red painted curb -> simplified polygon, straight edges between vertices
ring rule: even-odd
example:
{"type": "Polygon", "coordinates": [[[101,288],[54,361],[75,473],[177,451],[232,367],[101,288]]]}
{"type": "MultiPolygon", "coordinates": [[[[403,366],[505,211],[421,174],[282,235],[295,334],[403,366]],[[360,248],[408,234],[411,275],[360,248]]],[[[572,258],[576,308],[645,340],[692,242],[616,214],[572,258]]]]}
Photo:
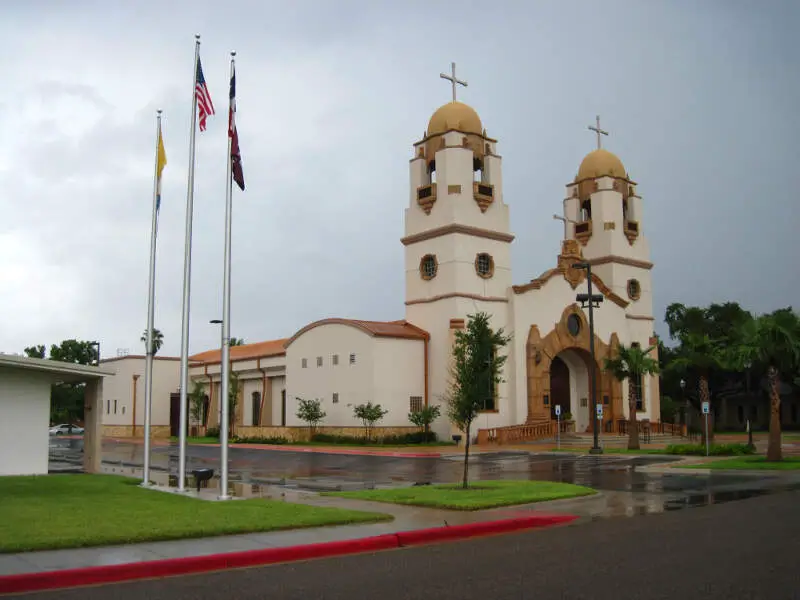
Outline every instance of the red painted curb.
{"type": "Polygon", "coordinates": [[[189,557],[184,557],[132,563],[0,576],[0,594],[19,593],[114,583],[134,580],[186,575],[235,568],[251,567],[296,561],[386,550],[409,546],[550,526],[575,520],[578,516],[549,514],[544,516],[532,516],[402,532],[349,540],[333,541],[279,548],[271,548],[189,557]]]}

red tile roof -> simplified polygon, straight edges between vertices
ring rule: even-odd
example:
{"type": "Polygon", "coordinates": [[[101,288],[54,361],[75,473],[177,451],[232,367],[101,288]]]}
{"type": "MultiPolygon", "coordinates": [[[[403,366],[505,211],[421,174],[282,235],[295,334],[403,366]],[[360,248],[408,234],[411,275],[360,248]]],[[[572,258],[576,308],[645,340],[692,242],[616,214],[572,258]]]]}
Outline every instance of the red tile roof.
{"type": "MultiPolygon", "coordinates": [[[[355,327],[374,337],[387,337],[391,338],[424,340],[429,338],[428,332],[403,320],[391,321],[371,321],[335,318],[330,318],[314,322],[302,328],[290,338],[267,341],[230,347],[231,361],[251,360],[285,355],[286,347],[304,333],[319,326],[331,324],[339,324],[355,327]]],[[[198,353],[189,357],[190,361],[200,362],[206,364],[215,364],[220,362],[222,352],[218,349],[198,353]]]]}
{"type": "MultiPolygon", "coordinates": [[[[284,339],[273,340],[230,347],[230,355],[231,361],[237,361],[250,360],[285,355],[284,343],[288,340],[284,339]]],[[[221,362],[221,349],[215,349],[196,354],[189,357],[190,361],[197,361],[206,364],[213,364],[221,362]]]]}
{"type": "Polygon", "coordinates": [[[304,327],[286,341],[285,347],[287,347],[300,336],[310,330],[320,326],[332,324],[337,324],[349,326],[357,328],[374,337],[387,337],[391,338],[424,340],[429,338],[429,334],[422,329],[411,324],[404,320],[390,321],[371,321],[335,318],[329,318],[314,322],[304,327]]]}

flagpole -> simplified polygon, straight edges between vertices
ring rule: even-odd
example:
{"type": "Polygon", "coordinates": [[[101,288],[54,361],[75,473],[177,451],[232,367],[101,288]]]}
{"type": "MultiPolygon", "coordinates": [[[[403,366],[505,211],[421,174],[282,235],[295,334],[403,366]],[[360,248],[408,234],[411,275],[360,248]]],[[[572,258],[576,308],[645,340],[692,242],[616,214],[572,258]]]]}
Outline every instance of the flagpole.
{"type": "Polygon", "coordinates": [[[192,230],[195,155],[195,141],[197,110],[196,89],[200,42],[200,35],[195,35],[196,40],[195,49],[195,58],[193,68],[192,105],[189,150],[189,161],[185,226],[185,247],[184,262],[181,351],[180,376],[179,462],[177,478],[178,484],[178,492],[185,492],[187,431],[188,381],[188,359],[189,337],[191,258],[192,230]]]}
{"type": "Polygon", "coordinates": [[[151,242],[150,247],[147,313],[146,346],[145,379],[144,432],[144,454],[142,486],[147,488],[150,484],[151,422],[152,388],[153,358],[154,297],[155,289],[155,275],[156,247],[159,201],[160,192],[159,169],[161,134],[161,112],[160,108],[157,112],[157,122],[153,202],[151,222],[151,242]]]}
{"type": "MultiPolygon", "coordinates": [[[[222,389],[221,394],[222,412],[220,430],[221,463],[220,476],[220,500],[229,499],[228,488],[228,432],[229,422],[230,346],[230,307],[231,285],[231,241],[232,219],[232,160],[231,153],[232,143],[230,106],[229,113],[227,152],[226,186],[225,228],[223,295],[221,366],[222,389]]],[[[233,79],[234,71],[235,52],[231,52],[231,62],[230,75],[233,79]]]]}

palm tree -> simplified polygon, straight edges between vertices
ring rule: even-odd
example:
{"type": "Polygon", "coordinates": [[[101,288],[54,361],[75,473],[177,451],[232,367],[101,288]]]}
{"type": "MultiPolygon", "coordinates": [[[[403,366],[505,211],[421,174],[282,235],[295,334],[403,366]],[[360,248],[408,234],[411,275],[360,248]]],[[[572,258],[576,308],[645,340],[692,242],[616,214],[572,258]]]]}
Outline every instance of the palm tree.
{"type": "Polygon", "coordinates": [[[743,370],[747,364],[755,365],[766,371],[769,388],[770,404],[770,417],[768,446],[766,460],[771,461],[782,461],[780,410],[780,386],[781,376],[790,379],[796,376],[800,363],[800,317],[790,308],[777,310],[770,314],[762,315],[742,327],[739,345],[729,348],[728,355],[732,366],[743,370]]]}
{"type": "Polygon", "coordinates": [[[625,346],[620,344],[616,354],[613,358],[606,358],[604,362],[604,369],[609,372],[620,381],[628,380],[629,422],[629,436],[628,449],[635,450],[640,450],[638,426],[636,417],[637,411],[637,402],[635,381],[640,381],[644,375],[653,375],[659,372],[658,361],[649,355],[655,347],[654,345],[643,351],[639,345],[625,346]]]}
{"type": "MultiPolygon", "coordinates": [[[[705,402],[710,402],[709,379],[710,373],[715,370],[723,370],[728,362],[725,350],[711,340],[710,335],[691,331],[680,336],[680,346],[676,355],[669,364],[669,370],[683,374],[691,371],[696,374],[698,381],[698,391],[700,406],[705,402]]],[[[705,443],[705,431],[701,435],[701,443],[705,443]]],[[[709,438],[713,438],[713,428],[709,433],[709,438]]]]}
{"type": "MultiPolygon", "coordinates": [[[[159,351],[163,344],[163,335],[158,329],[154,328],[153,330],[152,347],[152,354],[155,355],[159,351]]],[[[146,328],[141,338],[141,342],[145,344],[147,343],[147,331],[146,328]]]]}

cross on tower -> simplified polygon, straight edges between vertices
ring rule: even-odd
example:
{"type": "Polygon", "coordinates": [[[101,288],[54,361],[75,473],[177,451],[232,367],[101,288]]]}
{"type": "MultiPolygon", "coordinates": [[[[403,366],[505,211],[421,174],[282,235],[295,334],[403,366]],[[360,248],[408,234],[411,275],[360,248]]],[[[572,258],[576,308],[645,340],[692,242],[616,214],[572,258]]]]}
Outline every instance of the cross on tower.
{"type": "Polygon", "coordinates": [[[466,81],[463,81],[456,78],[456,65],[453,61],[451,64],[451,75],[447,75],[443,73],[440,73],[440,77],[447,80],[451,82],[452,88],[452,101],[456,103],[456,85],[459,84],[465,87],[468,85],[466,81]]]}
{"type": "Polygon", "coordinates": [[[608,135],[608,132],[601,129],[600,126],[600,118],[598,114],[596,117],[596,126],[588,126],[589,130],[596,132],[597,138],[597,148],[601,150],[601,135],[608,135]]]}

